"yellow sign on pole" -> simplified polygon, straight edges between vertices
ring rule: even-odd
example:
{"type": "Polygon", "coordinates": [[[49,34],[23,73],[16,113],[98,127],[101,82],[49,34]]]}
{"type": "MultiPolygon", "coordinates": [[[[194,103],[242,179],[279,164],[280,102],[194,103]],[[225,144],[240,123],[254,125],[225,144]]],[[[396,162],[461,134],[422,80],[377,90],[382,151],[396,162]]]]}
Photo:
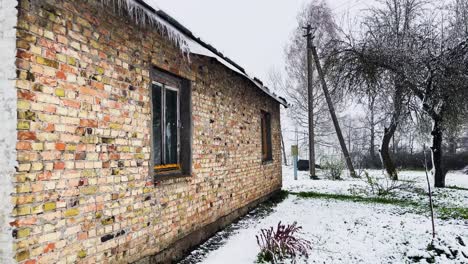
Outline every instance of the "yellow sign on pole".
{"type": "Polygon", "coordinates": [[[294,156],[298,156],[298,146],[296,145],[292,145],[291,148],[291,155],[294,156]]]}

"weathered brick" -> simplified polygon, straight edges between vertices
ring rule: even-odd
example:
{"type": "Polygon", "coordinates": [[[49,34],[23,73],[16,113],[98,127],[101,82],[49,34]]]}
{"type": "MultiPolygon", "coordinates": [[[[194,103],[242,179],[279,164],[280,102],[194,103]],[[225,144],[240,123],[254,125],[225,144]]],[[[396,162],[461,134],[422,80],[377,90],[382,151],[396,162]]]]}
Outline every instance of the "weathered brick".
{"type": "Polygon", "coordinates": [[[22,238],[27,237],[30,235],[31,231],[31,229],[29,228],[21,228],[23,229],[18,229],[16,235],[17,233],[16,237],[18,238],[22,238]]]}
{"type": "Polygon", "coordinates": [[[44,209],[43,207],[44,212],[52,211],[56,209],[57,208],[56,206],[56,202],[48,202],[44,204],[44,209]]]}
{"type": "Polygon", "coordinates": [[[75,208],[71,208],[73,209],[69,209],[64,212],[64,216],[67,217],[71,217],[79,215],[80,212],[79,209],[75,208]]]}
{"type": "Polygon", "coordinates": [[[30,233],[15,253],[26,252],[22,262],[37,259],[40,263],[71,262],[96,262],[122,263],[145,256],[146,252],[155,252],[159,245],[169,245],[203,225],[279,188],[281,167],[279,148],[274,147],[274,163],[262,165],[259,153],[259,108],[272,113],[272,140],[275,147],[280,143],[279,105],[240,77],[231,73],[223,66],[206,58],[194,56],[189,63],[165,37],[147,28],[140,32],[137,27],[113,15],[110,9],[97,8],[88,1],[54,0],[47,1],[47,5],[31,7],[21,0],[20,25],[17,42],[20,59],[17,63],[18,77],[16,84],[18,91],[18,129],[18,166],[15,185],[18,189],[13,200],[16,205],[13,213],[15,228],[30,228],[30,233]],[[193,90],[192,96],[194,177],[181,180],[152,180],[151,175],[151,107],[150,100],[151,70],[158,68],[189,81],[193,90]],[[155,237],[156,245],[147,242],[148,235],[153,236],[156,225],[158,232],[165,235],[155,237]]]}
{"type": "Polygon", "coordinates": [[[54,68],[58,69],[59,67],[59,63],[55,61],[42,57],[37,57],[36,59],[37,63],[54,68]]]}

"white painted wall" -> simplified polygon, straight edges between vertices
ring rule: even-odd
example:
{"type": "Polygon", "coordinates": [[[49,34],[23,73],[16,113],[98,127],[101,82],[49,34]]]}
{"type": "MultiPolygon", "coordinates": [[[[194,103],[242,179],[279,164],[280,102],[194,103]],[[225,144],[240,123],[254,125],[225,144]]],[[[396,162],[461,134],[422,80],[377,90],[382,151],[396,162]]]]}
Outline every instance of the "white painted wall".
{"type": "Polygon", "coordinates": [[[12,182],[17,164],[16,159],[16,142],[17,138],[16,129],[17,118],[16,109],[17,101],[15,84],[16,72],[15,74],[16,38],[17,12],[16,6],[18,5],[17,0],[0,0],[0,231],[0,263],[14,263],[13,254],[13,245],[12,230],[9,224],[11,220],[11,214],[13,207],[11,200],[11,195],[14,191],[12,182]]]}

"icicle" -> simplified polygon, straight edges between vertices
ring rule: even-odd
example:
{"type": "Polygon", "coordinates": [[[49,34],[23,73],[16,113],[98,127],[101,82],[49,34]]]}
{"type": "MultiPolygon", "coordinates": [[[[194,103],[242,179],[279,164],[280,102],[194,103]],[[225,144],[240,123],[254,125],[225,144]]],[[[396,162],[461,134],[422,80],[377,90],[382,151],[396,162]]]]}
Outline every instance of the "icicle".
{"type": "Polygon", "coordinates": [[[184,54],[189,55],[190,50],[186,36],[173,26],[163,19],[139,3],[134,0],[98,0],[103,4],[107,6],[117,7],[118,10],[114,10],[116,14],[122,15],[123,11],[126,11],[130,17],[137,25],[154,27],[163,34],[181,50],[184,54]]]}
{"type": "MultiPolygon", "coordinates": [[[[176,28],[156,14],[135,0],[95,0],[103,6],[111,8],[111,11],[120,16],[122,16],[127,13],[134,23],[140,26],[147,26],[156,29],[173,43],[189,58],[190,50],[188,38],[176,28]]],[[[42,0],[30,0],[32,5],[36,6],[41,4],[42,0]]],[[[160,10],[153,6],[156,11],[160,10]]]]}

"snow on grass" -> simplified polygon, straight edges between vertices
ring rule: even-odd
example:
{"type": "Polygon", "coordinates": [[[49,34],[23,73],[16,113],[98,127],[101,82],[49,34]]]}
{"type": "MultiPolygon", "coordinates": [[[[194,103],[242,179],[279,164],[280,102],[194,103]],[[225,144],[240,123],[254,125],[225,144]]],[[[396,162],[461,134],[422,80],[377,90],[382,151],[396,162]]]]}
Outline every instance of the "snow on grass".
{"type": "MultiPolygon", "coordinates": [[[[293,170],[289,167],[283,166],[283,189],[293,192],[313,191],[315,192],[335,194],[352,194],[351,190],[358,186],[362,187],[366,186],[365,179],[355,179],[351,178],[344,173],[343,180],[335,181],[327,179],[323,171],[319,171],[318,175],[322,179],[317,181],[310,180],[308,176],[308,172],[298,172],[298,181],[294,180],[293,170]]],[[[447,174],[446,183],[448,187],[454,187],[459,188],[442,188],[432,189],[434,198],[436,205],[442,205],[448,207],[457,207],[468,208],[468,175],[461,172],[451,172],[447,174]]],[[[399,191],[395,195],[396,198],[409,200],[424,203],[427,199],[427,185],[425,171],[402,171],[399,174],[399,179],[410,183],[415,187],[408,190],[399,191]]],[[[379,170],[368,170],[369,175],[380,178],[385,178],[383,171],[379,170]]],[[[432,178],[430,178],[431,186],[433,186],[432,178]]]]}
{"type": "MultiPolygon", "coordinates": [[[[181,263],[205,263],[209,264],[254,263],[259,252],[255,237],[261,229],[277,225],[280,220],[287,225],[296,221],[303,227],[303,237],[311,241],[313,245],[309,260],[302,260],[303,263],[406,263],[423,258],[420,263],[426,263],[425,259],[434,256],[436,263],[468,263],[468,247],[464,244],[468,243],[468,221],[453,219],[446,220],[436,219],[436,229],[438,242],[434,244],[446,252],[457,252],[449,256],[455,259],[449,259],[443,254],[438,256],[432,251],[428,251],[427,247],[431,241],[431,222],[427,215],[412,211],[412,207],[403,208],[396,205],[389,205],[370,203],[364,203],[331,199],[303,198],[291,194],[288,198],[266,211],[262,209],[260,213],[254,212],[211,239],[181,263]]],[[[298,181],[294,181],[291,167],[283,167],[284,189],[295,192],[310,191],[333,194],[349,194],[349,187],[355,184],[363,184],[361,180],[346,178],[342,181],[333,181],[325,180],[313,181],[308,178],[306,173],[302,172],[298,181]]],[[[468,183],[462,174],[454,173],[448,175],[447,183],[463,188],[468,188],[468,183]]],[[[413,181],[420,188],[424,188],[424,172],[405,172],[401,174],[413,181]]],[[[451,204],[466,204],[466,197],[451,204]]],[[[466,190],[449,190],[466,194],[466,190]]]]}

